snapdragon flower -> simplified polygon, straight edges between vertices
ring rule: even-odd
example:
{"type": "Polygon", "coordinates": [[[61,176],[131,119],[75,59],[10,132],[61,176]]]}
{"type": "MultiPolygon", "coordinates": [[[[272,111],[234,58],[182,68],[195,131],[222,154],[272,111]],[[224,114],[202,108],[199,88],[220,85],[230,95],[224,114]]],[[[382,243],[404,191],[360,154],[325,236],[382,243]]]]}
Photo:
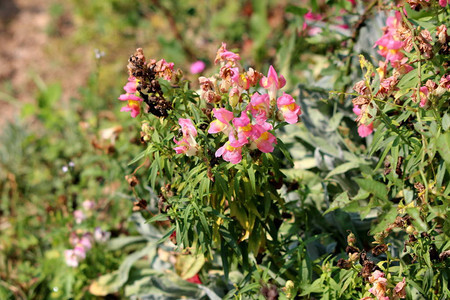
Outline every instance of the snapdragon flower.
{"type": "Polygon", "coordinates": [[[260,124],[264,123],[267,119],[270,113],[270,102],[269,95],[267,94],[260,95],[259,93],[255,92],[252,96],[250,100],[250,102],[246,108],[246,110],[251,112],[252,115],[255,119],[258,124],[260,124]]]}
{"type": "Polygon", "coordinates": [[[276,98],[276,94],[278,90],[285,86],[286,82],[285,78],[282,75],[278,77],[278,75],[272,65],[269,68],[269,69],[267,77],[264,76],[260,81],[260,85],[266,89],[267,89],[271,100],[277,99],[276,98]]]}
{"type": "Polygon", "coordinates": [[[130,112],[131,112],[131,117],[135,118],[138,114],[139,116],[142,99],[136,95],[137,91],[136,89],[137,85],[137,81],[135,77],[129,77],[128,79],[128,83],[124,86],[125,94],[120,95],[118,99],[122,101],[128,101],[127,106],[123,107],[122,107],[121,111],[130,112]]]}
{"type": "Polygon", "coordinates": [[[179,146],[174,148],[177,154],[185,154],[188,156],[194,156],[197,152],[197,142],[194,140],[197,135],[197,131],[195,127],[190,119],[186,119],[180,118],[179,120],[179,124],[181,128],[183,136],[181,140],[179,141],[174,138],[174,142],[179,146]]]}
{"type": "Polygon", "coordinates": [[[276,137],[271,133],[268,131],[273,129],[272,125],[268,123],[267,123],[260,125],[258,124],[254,126],[255,130],[253,131],[254,133],[252,137],[253,142],[260,151],[264,153],[269,153],[273,152],[274,148],[274,145],[278,143],[277,142],[276,137]]]}
{"type": "Polygon", "coordinates": [[[226,43],[222,43],[222,44],[218,51],[217,52],[216,57],[214,62],[216,65],[219,61],[226,62],[224,61],[234,63],[238,60],[240,60],[240,55],[227,50],[226,47],[226,43]]]}
{"type": "Polygon", "coordinates": [[[229,139],[226,143],[215,152],[215,156],[218,157],[222,156],[224,160],[232,163],[235,164],[239,163],[242,159],[242,146],[246,144],[248,140],[241,139],[243,140],[236,140],[236,139],[233,134],[230,134],[229,139]]]}
{"type": "Polygon", "coordinates": [[[298,120],[298,116],[301,115],[301,109],[296,103],[292,96],[288,94],[284,93],[283,94],[283,95],[278,98],[277,101],[277,106],[279,110],[280,110],[285,121],[290,124],[295,124],[298,120]]]}
{"type": "Polygon", "coordinates": [[[230,122],[234,117],[233,112],[229,111],[224,108],[220,108],[218,109],[213,109],[213,113],[216,118],[217,119],[212,122],[211,121],[210,127],[208,131],[208,133],[213,133],[224,132],[225,134],[229,134],[232,128],[230,124],[230,122]]]}

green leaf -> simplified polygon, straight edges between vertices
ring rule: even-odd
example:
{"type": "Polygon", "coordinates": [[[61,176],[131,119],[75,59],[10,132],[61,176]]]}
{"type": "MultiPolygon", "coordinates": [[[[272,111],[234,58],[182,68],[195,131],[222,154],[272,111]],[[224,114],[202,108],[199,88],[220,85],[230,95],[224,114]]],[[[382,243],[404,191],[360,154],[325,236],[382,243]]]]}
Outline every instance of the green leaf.
{"type": "Polygon", "coordinates": [[[288,5],[286,9],[286,12],[292,13],[301,17],[307,13],[308,11],[308,9],[292,5],[288,5]]]}
{"type": "Polygon", "coordinates": [[[159,213],[161,214],[158,214],[154,216],[147,221],[147,223],[152,223],[158,221],[166,221],[168,218],[169,217],[165,214],[159,213]]]}
{"type": "Polygon", "coordinates": [[[450,115],[447,113],[445,113],[442,119],[442,127],[444,131],[447,131],[450,127],[450,115]]]}
{"type": "Polygon", "coordinates": [[[397,86],[401,89],[406,89],[414,87],[419,83],[419,77],[417,72],[415,71],[411,71],[402,77],[397,86]]]}
{"type": "Polygon", "coordinates": [[[303,288],[305,288],[300,295],[301,296],[310,295],[308,294],[314,293],[318,293],[323,292],[324,289],[323,284],[323,277],[316,279],[313,283],[303,288]]]}
{"type": "Polygon", "coordinates": [[[339,208],[343,208],[344,207],[351,202],[347,194],[347,192],[343,192],[337,196],[328,209],[323,213],[324,215],[339,208]]]}
{"type": "Polygon", "coordinates": [[[386,185],[380,182],[370,179],[356,178],[355,180],[362,189],[376,196],[376,197],[385,201],[388,201],[388,191],[386,185]]]}
{"type": "Polygon", "coordinates": [[[205,258],[203,254],[200,254],[196,255],[179,255],[176,262],[175,267],[177,273],[181,278],[185,280],[190,278],[194,276],[200,271],[203,266],[205,262],[205,258]]]}
{"type": "Polygon", "coordinates": [[[334,169],[330,172],[328,174],[325,178],[325,180],[335,175],[340,174],[347,172],[347,171],[358,167],[360,165],[356,162],[347,162],[345,163],[340,165],[334,169]]]}
{"type": "Polygon", "coordinates": [[[447,169],[450,173],[450,131],[447,131],[439,136],[437,140],[437,148],[441,157],[445,160],[447,168],[447,169]]]}
{"type": "Polygon", "coordinates": [[[248,169],[248,172],[249,178],[253,193],[257,192],[256,191],[255,174],[255,172],[253,168],[253,167],[252,163],[248,169]]]}
{"type": "Polygon", "coordinates": [[[410,216],[413,218],[412,222],[415,227],[421,232],[426,232],[428,229],[428,227],[426,223],[421,219],[419,209],[414,207],[415,208],[407,208],[406,210],[409,216],[410,216]]]}
{"type": "Polygon", "coordinates": [[[375,234],[380,232],[386,229],[388,225],[393,223],[395,220],[398,214],[397,209],[397,207],[393,206],[385,215],[384,213],[383,219],[371,230],[371,234],[375,234]]]}

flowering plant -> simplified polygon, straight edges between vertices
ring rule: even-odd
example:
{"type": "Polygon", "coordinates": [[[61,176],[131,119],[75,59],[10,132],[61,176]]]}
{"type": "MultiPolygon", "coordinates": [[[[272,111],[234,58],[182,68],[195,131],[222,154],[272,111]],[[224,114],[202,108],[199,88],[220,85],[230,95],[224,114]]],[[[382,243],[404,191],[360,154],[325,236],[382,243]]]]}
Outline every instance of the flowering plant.
{"type": "MultiPolygon", "coordinates": [[[[212,268],[221,274],[227,283],[232,271],[242,272],[243,277],[227,295],[258,294],[273,300],[281,294],[287,298],[320,296],[336,299],[399,299],[416,295],[427,297],[431,291],[438,297],[447,296],[448,236],[447,203],[450,191],[448,184],[449,158],[448,47],[449,40],[445,23],[448,18],[447,6],[437,2],[415,1],[398,6],[378,4],[389,12],[382,35],[371,43],[381,58],[376,69],[369,55],[361,55],[359,61],[363,73],[352,72],[351,52],[358,38],[358,33],[378,1],[373,1],[364,10],[351,37],[340,44],[349,46],[344,81],[351,76],[364,79],[353,85],[354,93],[348,93],[349,86],[337,82],[333,85],[344,88],[339,99],[325,96],[329,90],[316,88],[314,96],[304,96],[308,89],[299,85],[299,100],[282,90],[288,81],[270,65],[266,76],[251,68],[243,69],[240,55],[227,49],[226,43],[219,48],[214,63],[220,65],[219,72],[211,77],[199,77],[199,91],[192,91],[180,72],[164,61],[146,60],[140,48],[130,59],[129,74],[136,87],[133,98],[126,94],[122,98],[132,101],[143,120],[141,136],[146,148],[133,162],[142,162],[133,174],[146,167],[152,193],[158,196],[158,214],[150,210],[151,220],[167,231],[159,242],[171,243],[193,259],[200,282],[213,281],[212,268]],[[346,245],[341,239],[347,229],[351,231],[346,245]],[[304,125],[286,126],[298,122],[303,110],[304,125]],[[303,142],[297,149],[288,147],[283,141],[292,144],[303,142]],[[294,167],[289,149],[297,158],[294,167]]],[[[148,208],[139,186],[132,185],[136,197],[135,210],[148,208]]],[[[311,22],[313,14],[294,7],[290,10],[305,18],[307,30],[317,22],[311,22]]],[[[308,31],[308,39],[319,38],[323,30],[308,31]]],[[[356,1],[349,1],[348,10],[357,7],[356,1]]],[[[313,20],[323,22],[328,18],[320,16],[313,20]]]]}

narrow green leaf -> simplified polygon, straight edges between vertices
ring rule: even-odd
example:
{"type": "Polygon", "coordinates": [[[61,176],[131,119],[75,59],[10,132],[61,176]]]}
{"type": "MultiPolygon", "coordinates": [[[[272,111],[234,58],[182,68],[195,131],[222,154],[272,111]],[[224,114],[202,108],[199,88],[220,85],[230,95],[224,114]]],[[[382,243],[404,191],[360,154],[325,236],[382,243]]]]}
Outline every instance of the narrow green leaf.
{"type": "Polygon", "coordinates": [[[343,192],[337,196],[328,209],[323,213],[324,215],[339,208],[343,208],[344,207],[351,202],[347,194],[347,192],[343,192]]]}
{"type": "Polygon", "coordinates": [[[381,199],[385,201],[388,201],[388,191],[386,185],[380,182],[370,179],[356,178],[355,180],[361,188],[381,199]]]}
{"type": "Polygon", "coordinates": [[[347,172],[347,171],[358,167],[360,165],[356,162],[347,162],[338,166],[330,172],[328,174],[325,178],[325,180],[335,175],[341,174],[347,172]]]}

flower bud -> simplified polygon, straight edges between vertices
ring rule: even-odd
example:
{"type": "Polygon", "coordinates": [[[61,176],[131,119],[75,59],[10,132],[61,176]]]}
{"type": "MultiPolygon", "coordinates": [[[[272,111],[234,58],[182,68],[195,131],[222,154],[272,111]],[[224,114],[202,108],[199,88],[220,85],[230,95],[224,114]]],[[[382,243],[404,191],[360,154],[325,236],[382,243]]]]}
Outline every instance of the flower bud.
{"type": "Polygon", "coordinates": [[[410,225],[406,228],[406,232],[409,234],[413,234],[415,230],[415,228],[411,225],[410,225]]]}

